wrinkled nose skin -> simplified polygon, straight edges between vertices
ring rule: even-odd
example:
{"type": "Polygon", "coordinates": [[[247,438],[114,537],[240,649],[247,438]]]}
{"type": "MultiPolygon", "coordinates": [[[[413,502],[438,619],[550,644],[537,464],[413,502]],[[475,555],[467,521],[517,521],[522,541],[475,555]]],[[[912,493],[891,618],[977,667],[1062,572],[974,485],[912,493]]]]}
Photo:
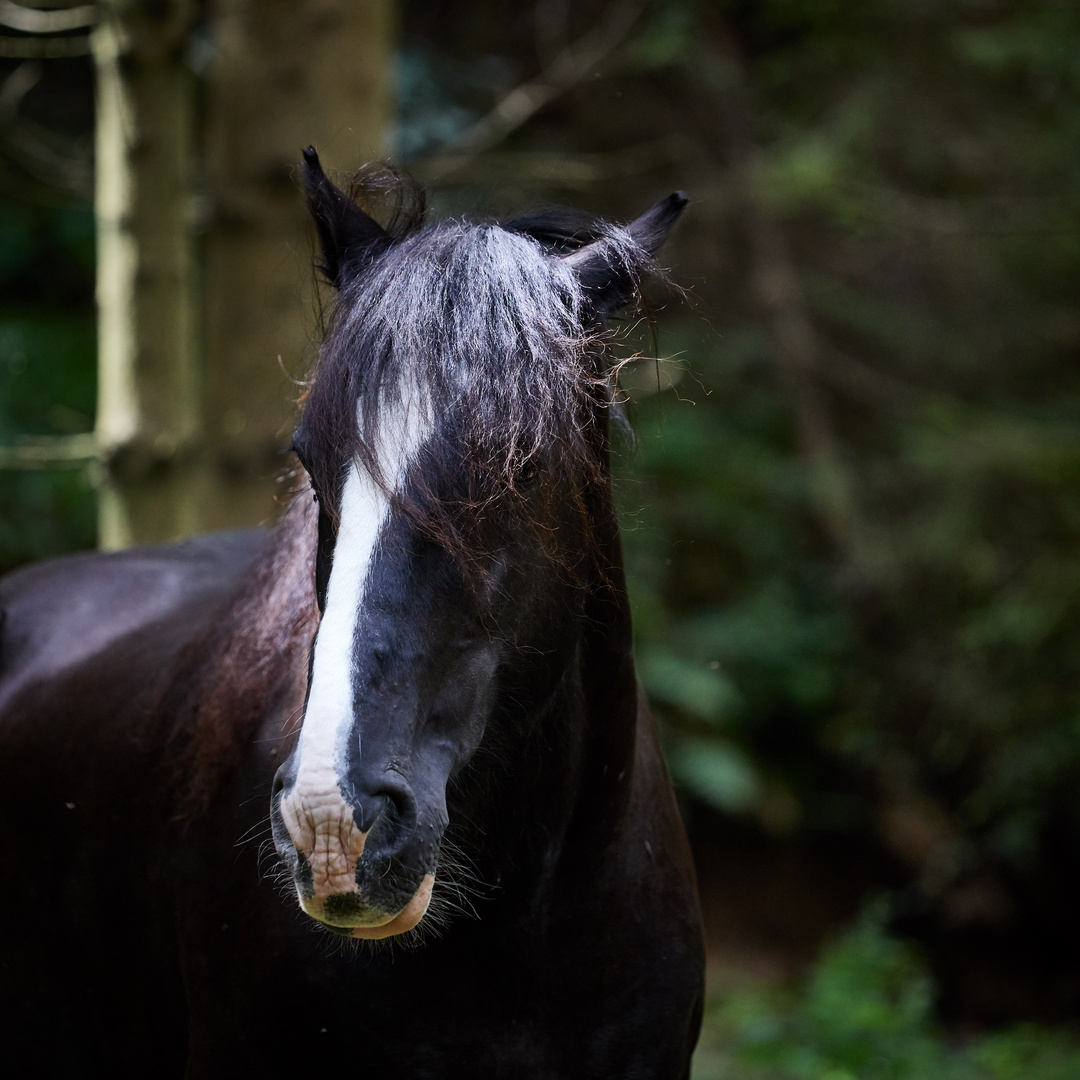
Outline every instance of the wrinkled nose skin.
{"type": "Polygon", "coordinates": [[[275,776],[271,813],[275,847],[291,873],[304,911],[333,931],[373,939],[410,930],[426,913],[433,882],[439,842],[445,827],[445,812],[433,820],[421,821],[410,785],[401,775],[383,769],[370,779],[354,771],[343,783],[327,783],[321,788],[297,785],[296,751],[275,776]]]}

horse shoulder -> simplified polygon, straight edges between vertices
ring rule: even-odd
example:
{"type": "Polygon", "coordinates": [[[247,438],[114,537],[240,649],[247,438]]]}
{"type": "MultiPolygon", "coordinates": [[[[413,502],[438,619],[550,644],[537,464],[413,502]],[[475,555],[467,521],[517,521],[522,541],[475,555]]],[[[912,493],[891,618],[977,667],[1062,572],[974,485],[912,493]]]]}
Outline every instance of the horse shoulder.
{"type": "Polygon", "coordinates": [[[700,1025],[704,988],[704,946],[692,856],[644,691],[637,689],[637,701],[621,719],[634,727],[626,769],[607,769],[597,782],[608,784],[607,796],[618,811],[595,838],[591,863],[577,856],[562,879],[564,895],[554,933],[549,936],[547,967],[561,987],[564,1014],[560,1029],[580,1060],[591,1064],[581,1074],[675,1078],[686,1076],[700,1025]]]}
{"type": "Polygon", "coordinates": [[[693,898],[692,908],[696,919],[697,887],[693,858],[653,718],[644,692],[639,690],[636,722],[635,759],[628,840],[638,847],[638,858],[643,860],[643,871],[681,904],[693,898]]]}
{"type": "MultiPolygon", "coordinates": [[[[628,954],[635,955],[644,983],[638,995],[626,1003],[629,1010],[641,1013],[637,1019],[647,1029],[652,1023],[669,1034],[668,1055],[656,1075],[675,1076],[689,1069],[689,1057],[699,1035],[704,995],[704,948],[701,913],[693,858],[656,729],[644,692],[639,689],[636,722],[635,754],[629,810],[621,838],[624,881],[634,899],[622,922],[628,954]]],[[[665,1054],[658,1044],[649,1049],[663,1059],[665,1054]]]]}

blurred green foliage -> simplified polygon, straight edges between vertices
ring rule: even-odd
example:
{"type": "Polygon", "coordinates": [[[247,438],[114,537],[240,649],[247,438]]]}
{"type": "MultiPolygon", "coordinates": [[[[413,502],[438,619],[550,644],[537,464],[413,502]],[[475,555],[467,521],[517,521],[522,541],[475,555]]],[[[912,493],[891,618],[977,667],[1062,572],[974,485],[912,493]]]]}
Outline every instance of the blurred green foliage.
{"type": "MultiPolygon", "coordinates": [[[[688,794],[725,812],[755,816],[767,829],[877,833],[935,904],[978,874],[1024,875],[1059,864],[1080,836],[1080,580],[1074,565],[1080,530],[1080,128],[1080,7],[1048,0],[667,0],[647,4],[625,43],[589,77],[457,177],[452,209],[481,206],[494,168],[502,203],[573,200],[625,219],[672,186],[687,188],[693,201],[664,254],[693,299],[662,314],[662,365],[638,364],[627,385],[638,446],[619,486],[641,674],[660,717],[674,776],[688,794]]],[[[455,134],[553,55],[607,15],[608,3],[539,3],[531,17],[498,18],[472,4],[454,14],[418,1],[407,5],[398,144],[405,153],[453,152],[455,134]]]]}
{"type": "MultiPolygon", "coordinates": [[[[850,619],[836,595],[826,552],[814,550],[814,533],[799,465],[790,455],[781,402],[768,386],[738,385],[739,359],[732,356],[730,370],[703,363],[701,343],[687,352],[712,394],[707,397],[686,377],[671,391],[639,401],[633,410],[638,443],[619,488],[626,512],[625,539],[641,676],[664,726],[673,773],[692,793],[724,811],[760,811],[772,822],[780,797],[801,819],[810,808],[824,826],[827,802],[811,807],[816,796],[830,793],[814,754],[805,751],[836,710],[846,661],[853,649],[850,619]],[[770,741],[777,726],[785,730],[778,745],[770,741]],[[680,395],[696,392],[696,405],[680,395]]],[[[665,347],[676,336],[664,333],[665,347]]]]}
{"type": "Polygon", "coordinates": [[[714,154],[691,163],[686,186],[703,183],[704,205],[690,205],[677,278],[698,294],[697,313],[664,315],[660,375],[636,376],[630,393],[638,446],[621,498],[630,514],[626,538],[642,675],[664,724],[675,775],[688,791],[723,810],[755,813],[768,829],[880,830],[935,898],[990,866],[1021,877],[1080,827],[1080,586],[1075,560],[1080,537],[1080,116],[1074,105],[1080,77],[1080,7],[1039,0],[703,3],[689,1],[650,8],[657,38],[644,34],[642,60],[687,91],[685,128],[714,134],[714,154]],[[782,331],[785,317],[808,325],[810,375],[794,383],[782,331]],[[834,472],[828,474],[800,436],[808,380],[821,395],[812,418],[834,472]],[[797,288],[777,301],[762,284],[764,251],[790,268],[797,288]],[[740,148],[727,137],[733,111],[751,147],[749,190],[729,179],[740,148]],[[889,811],[898,807],[924,820],[922,848],[889,833],[889,811]],[[763,220],[783,239],[780,255],[762,240],[763,220]],[[839,477],[847,500],[830,504],[822,492],[839,477]]]}
{"type": "MultiPolygon", "coordinates": [[[[94,234],[92,210],[84,204],[41,206],[10,203],[0,205],[0,446],[13,447],[25,436],[64,436],[92,430],[96,384],[96,354],[93,297],[94,234]]],[[[89,475],[84,468],[0,469],[0,572],[31,560],[95,545],[96,538],[95,502],[89,475]]]]}
{"type": "Polygon", "coordinates": [[[794,988],[727,986],[712,993],[692,1074],[693,1080],[1070,1080],[1080,1074],[1080,1042],[1075,1033],[1023,1025],[976,1037],[943,1031],[933,1020],[934,986],[915,950],[885,933],[888,905],[880,902],[866,910],[856,926],[826,949],[803,984],[794,988]]]}

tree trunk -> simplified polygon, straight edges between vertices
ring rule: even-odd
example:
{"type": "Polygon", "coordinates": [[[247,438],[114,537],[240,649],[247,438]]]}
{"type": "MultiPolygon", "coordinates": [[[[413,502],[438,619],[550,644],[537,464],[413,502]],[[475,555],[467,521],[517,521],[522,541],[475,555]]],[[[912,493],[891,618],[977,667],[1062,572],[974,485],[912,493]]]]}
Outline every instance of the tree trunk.
{"type": "Polygon", "coordinates": [[[194,450],[199,429],[199,386],[195,328],[194,263],[189,220],[194,81],[183,60],[192,14],[191,0],[174,0],[153,4],[127,0],[103,0],[93,40],[98,96],[95,204],[98,236],[99,382],[97,437],[108,470],[99,501],[100,543],[107,548],[165,539],[192,531],[199,524],[194,450]]]}
{"type": "Polygon", "coordinates": [[[219,0],[216,10],[217,51],[208,83],[206,134],[208,180],[212,203],[212,225],[205,239],[207,358],[205,412],[210,464],[203,514],[204,528],[257,522],[273,516],[274,492],[298,392],[297,384],[312,361],[317,330],[309,223],[299,191],[297,168],[302,148],[314,143],[326,163],[349,169],[384,152],[383,136],[389,108],[390,4],[387,0],[319,0],[307,4],[290,0],[219,0]]]}
{"type": "Polygon", "coordinates": [[[96,213],[98,224],[99,394],[97,437],[105,464],[99,514],[101,546],[108,548],[165,540],[206,529],[258,523],[274,516],[274,493],[298,387],[289,377],[301,378],[312,358],[317,321],[306,215],[294,173],[302,148],[314,142],[325,162],[348,168],[381,153],[388,110],[391,0],[259,0],[211,0],[202,53],[209,58],[199,122],[199,83],[187,63],[201,52],[191,44],[198,14],[194,0],[104,0],[93,43],[98,85],[96,213]]]}
{"type": "Polygon", "coordinates": [[[741,52],[735,37],[723,26],[715,36],[707,68],[698,64],[698,79],[712,94],[718,113],[719,142],[732,175],[750,255],[751,287],[777,350],[781,376],[791,408],[799,450],[806,470],[813,508],[836,550],[863,587],[881,564],[873,549],[833,427],[828,404],[820,385],[821,347],[811,318],[799,273],[781,220],[762,193],[763,154],[757,144],[741,52]]]}

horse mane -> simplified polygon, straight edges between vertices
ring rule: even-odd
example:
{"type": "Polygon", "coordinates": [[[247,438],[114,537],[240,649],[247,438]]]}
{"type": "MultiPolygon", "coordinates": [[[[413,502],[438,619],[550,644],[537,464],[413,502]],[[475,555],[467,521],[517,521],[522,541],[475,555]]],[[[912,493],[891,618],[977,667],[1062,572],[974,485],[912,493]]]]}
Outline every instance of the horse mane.
{"type": "MultiPolygon", "coordinates": [[[[426,409],[441,417],[440,430],[404,493],[394,493],[396,508],[467,566],[497,543],[492,535],[504,511],[524,512],[524,479],[542,470],[551,480],[543,491],[569,495],[587,525],[589,493],[606,482],[608,438],[605,410],[612,402],[607,326],[574,271],[560,258],[591,242],[603,242],[633,287],[655,263],[625,230],[582,212],[554,208],[503,223],[458,219],[425,224],[423,198],[414,184],[392,174],[367,172],[350,187],[351,194],[374,192],[395,202],[388,250],[342,284],[304,398],[296,445],[328,512],[334,518],[344,477],[343,464],[354,460],[391,494],[394,478],[381,476],[379,445],[383,410],[401,405],[402,388],[421,391],[426,409]]],[[[530,512],[541,536],[554,507],[537,505],[534,493],[530,512]]]]}
{"type": "Polygon", "coordinates": [[[176,719],[171,737],[183,747],[179,760],[180,820],[189,820],[206,809],[224,773],[239,760],[280,695],[290,692],[304,671],[318,620],[314,577],[317,512],[306,483],[292,499],[279,523],[275,526],[210,633],[190,643],[180,654],[168,683],[170,690],[164,706],[176,719]]]}

